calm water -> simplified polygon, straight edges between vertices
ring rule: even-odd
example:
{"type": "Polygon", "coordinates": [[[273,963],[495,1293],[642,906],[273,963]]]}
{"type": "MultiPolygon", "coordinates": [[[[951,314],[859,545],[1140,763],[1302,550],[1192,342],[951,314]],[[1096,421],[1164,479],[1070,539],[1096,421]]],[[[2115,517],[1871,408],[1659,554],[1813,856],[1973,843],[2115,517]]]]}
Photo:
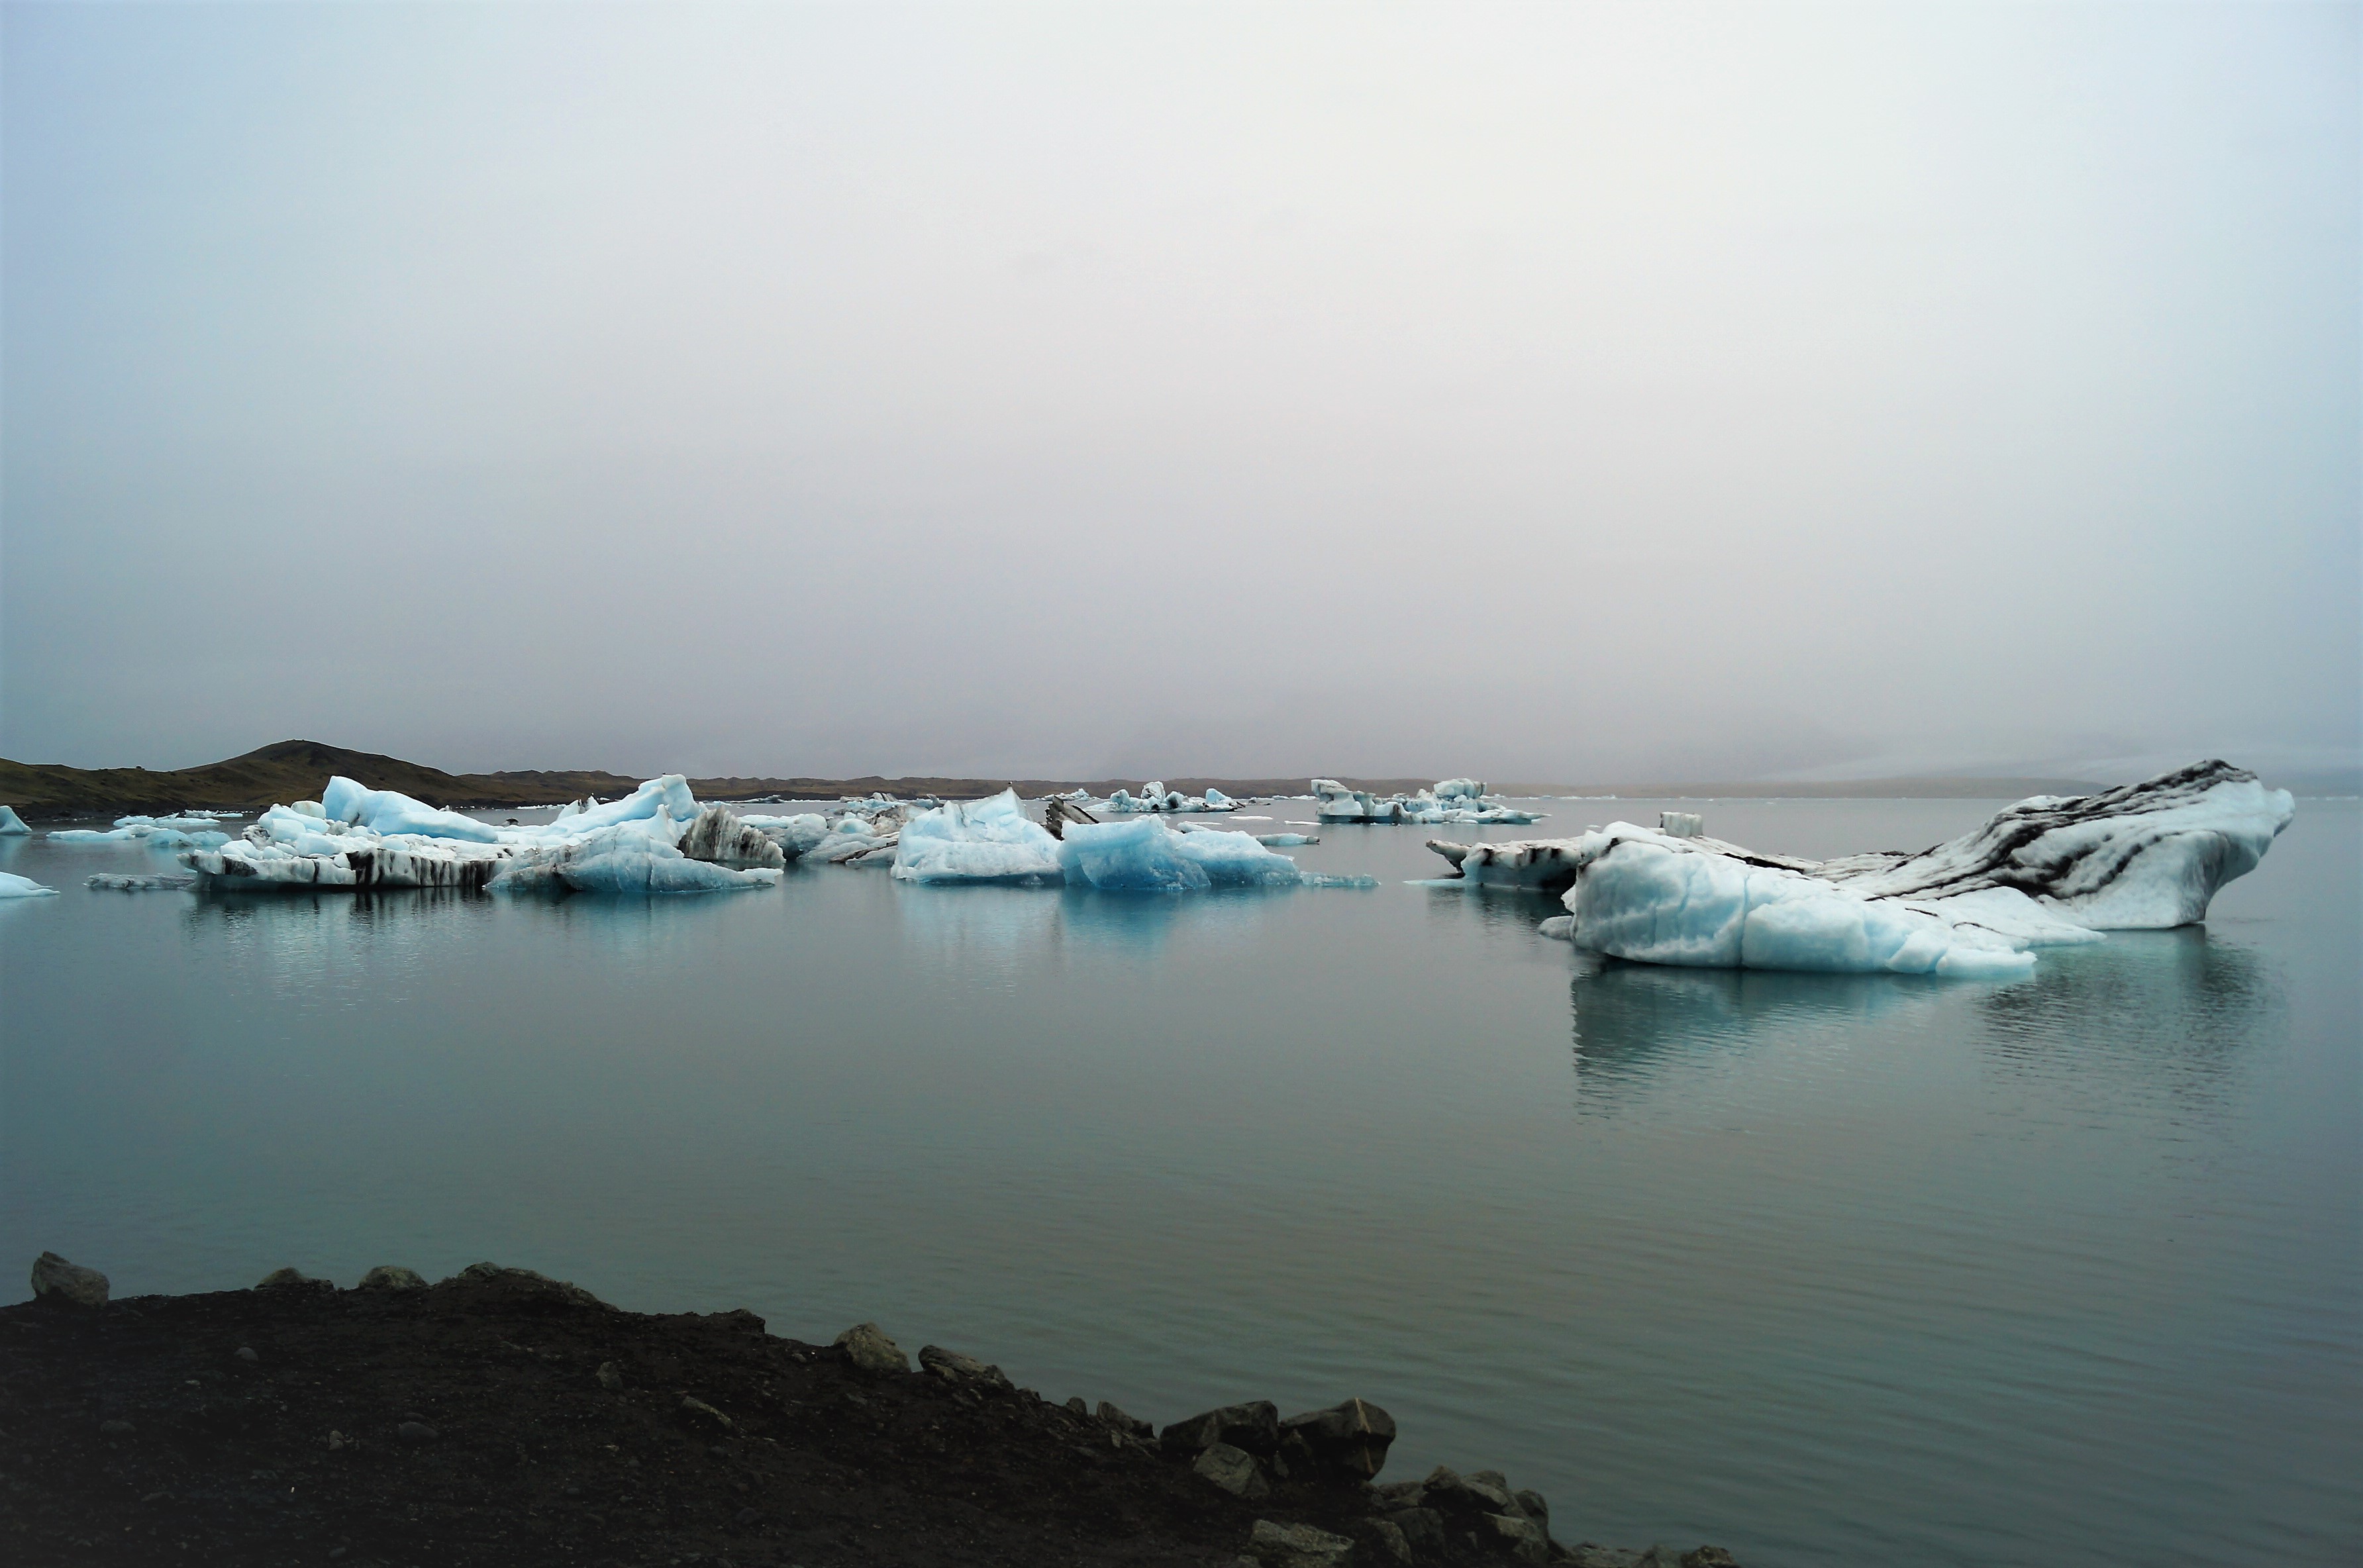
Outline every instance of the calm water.
{"type": "MultiPolygon", "coordinates": [[[[1753,1567],[1815,1563],[2353,1562],[2363,1551],[2363,1030],[2357,1030],[2363,852],[2356,802],[2309,801],[2260,871],[2222,894],[2209,926],[2051,955],[2016,984],[1681,972],[1599,964],[1532,934],[1537,901],[1402,886],[1437,868],[1418,828],[1330,828],[1303,864],[1385,878],[1380,889],[1160,898],[900,886],[874,871],[793,870],[780,892],[648,902],[92,894],[82,876],[143,865],[145,851],[1,841],[0,863],[63,894],[0,909],[0,1260],[52,1248],[108,1271],[119,1294],[242,1286],[283,1263],[348,1282],[381,1261],[438,1275],[482,1257],[541,1268],[638,1309],[750,1309],[807,1340],[872,1317],[903,1342],[972,1348],[1051,1397],[1107,1397],[1159,1422],[1234,1397],[1305,1407],[1357,1393],[1391,1408],[1403,1428],[1389,1475],[1492,1465],[1545,1492],[1566,1538],[1725,1543],[1753,1567]]],[[[1919,847],[1983,818],[1983,802],[1719,802],[1708,831],[1769,850],[1919,847]]],[[[1545,833],[1654,812],[1657,802],[1551,802],[1545,833]]]]}

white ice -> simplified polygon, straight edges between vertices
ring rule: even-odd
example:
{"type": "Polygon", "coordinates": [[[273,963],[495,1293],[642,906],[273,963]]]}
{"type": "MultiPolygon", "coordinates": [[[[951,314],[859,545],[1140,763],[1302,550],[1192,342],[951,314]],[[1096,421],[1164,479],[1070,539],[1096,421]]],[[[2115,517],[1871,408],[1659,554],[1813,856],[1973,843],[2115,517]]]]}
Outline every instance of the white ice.
{"type": "Polygon", "coordinates": [[[982,882],[1048,882],[1061,876],[1059,843],[1041,825],[1027,817],[1013,789],[982,800],[950,803],[918,814],[902,824],[891,874],[897,879],[925,883],[982,882]]]}
{"type": "Polygon", "coordinates": [[[11,806],[0,805],[0,836],[21,835],[29,834],[31,831],[11,806]]]}
{"type": "Polygon", "coordinates": [[[17,874],[0,872],[0,900],[50,896],[55,896],[56,890],[17,874]]]}
{"type": "Polygon", "coordinates": [[[1324,877],[1302,872],[1289,857],[1270,852],[1248,834],[1205,830],[1174,834],[1154,819],[1130,822],[1069,825],[1059,850],[1066,881],[1071,886],[1087,886],[1109,891],[1171,892],[1201,890],[1220,887],[1374,887],[1372,878],[1324,877]]]}
{"type": "Polygon", "coordinates": [[[319,801],[327,819],[367,828],[383,836],[401,834],[481,843],[497,842],[499,830],[461,814],[434,808],[394,790],[372,790],[346,777],[332,777],[319,801]]]}
{"type": "Polygon", "coordinates": [[[1481,782],[1467,778],[1444,780],[1434,790],[1422,790],[1411,795],[1378,796],[1370,791],[1355,790],[1333,779],[1312,779],[1317,815],[1322,822],[1477,825],[1531,823],[1539,815],[1481,795],[1481,782]]]}
{"type": "Polygon", "coordinates": [[[1676,836],[1619,822],[1573,838],[1465,845],[1431,842],[1473,884],[1561,888],[1572,923],[1551,931],[1592,950],[1642,962],[1722,966],[1954,974],[2014,974],[2034,964],[2025,947],[2097,941],[2106,930],[2169,927],[2202,920],[2221,884],[2253,869],[2294,813],[2292,798],[2222,762],[2209,762],[2090,797],[2037,797],[2006,809],[1973,833],[1915,855],[1871,854],[1818,862],[1759,854],[1701,835],[1676,836]]]}

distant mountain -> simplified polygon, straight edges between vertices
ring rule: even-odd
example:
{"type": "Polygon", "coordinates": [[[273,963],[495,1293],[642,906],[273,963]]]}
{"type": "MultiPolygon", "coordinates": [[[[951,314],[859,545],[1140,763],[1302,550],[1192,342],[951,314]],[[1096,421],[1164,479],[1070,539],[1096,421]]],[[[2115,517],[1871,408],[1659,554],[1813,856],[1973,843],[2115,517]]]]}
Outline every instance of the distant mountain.
{"type": "MultiPolygon", "coordinates": [[[[636,788],[639,778],[610,772],[522,770],[458,775],[412,762],[307,740],[287,740],[224,761],[180,770],[90,769],[0,760],[0,800],[30,817],[50,818],[213,808],[257,812],[272,804],[316,798],[331,775],[346,775],[372,788],[395,790],[438,806],[476,809],[553,805],[593,794],[610,799],[636,788]]],[[[1629,799],[1696,798],[1851,798],[1889,797],[2017,799],[2038,793],[2081,794],[2099,787],[2074,779],[1925,778],[1779,785],[1741,782],[1581,786],[1507,783],[1499,787],[1509,794],[1614,796],[1629,799]]],[[[825,800],[874,793],[959,799],[987,795],[1012,784],[1028,797],[1081,787],[1103,796],[1120,787],[1137,790],[1144,780],[923,777],[798,778],[729,777],[690,780],[699,799],[727,801],[773,796],[825,800]]],[[[1225,778],[1173,776],[1167,785],[1199,795],[1211,784],[1241,798],[1306,792],[1307,778],[1225,778]]],[[[1347,778],[1342,782],[1383,795],[1431,786],[1433,779],[1347,778]]]]}

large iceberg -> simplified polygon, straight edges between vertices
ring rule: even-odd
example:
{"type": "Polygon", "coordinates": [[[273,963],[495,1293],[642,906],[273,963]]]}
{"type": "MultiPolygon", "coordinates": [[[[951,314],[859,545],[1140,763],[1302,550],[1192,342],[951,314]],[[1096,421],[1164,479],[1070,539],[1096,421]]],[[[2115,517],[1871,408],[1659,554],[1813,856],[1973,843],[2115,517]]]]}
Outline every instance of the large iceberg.
{"type": "Polygon", "coordinates": [[[1466,778],[1442,780],[1435,789],[1385,797],[1351,788],[1333,779],[1315,778],[1311,782],[1316,801],[1316,815],[1323,823],[1354,823],[1479,825],[1532,823],[1540,815],[1484,796],[1482,781],[1466,778]]]}
{"type": "Polygon", "coordinates": [[[1712,966],[1957,974],[2011,973],[2033,966],[2028,947],[2098,940],[2104,930],[2170,927],[2200,921],[2221,885],[2254,868],[2295,813],[2292,797],[2222,761],[2211,761],[2089,797],[2036,797],[2008,808],[1974,832],[1917,854],[1873,853],[1818,862],[1754,852],[1703,835],[1689,813],[1671,813],[1657,831],[1618,822],[1571,839],[1470,845],[1430,842],[1469,882],[1560,890],[1570,916],[1546,924],[1582,947],[1635,961],[1712,966]]]}
{"type": "Polygon", "coordinates": [[[616,802],[580,802],[549,823],[496,827],[427,805],[394,790],[370,790],[348,778],[332,778],[321,800],[272,807],[233,841],[186,850],[181,858],[205,889],[416,889],[657,893],[722,891],[776,885],[785,856],[771,836],[720,809],[700,809],[682,775],[653,778],[616,802]]]}
{"type": "MultiPolygon", "coordinates": [[[[903,824],[895,848],[892,874],[897,879],[919,882],[1046,882],[1061,877],[1060,843],[1044,826],[1027,818],[1013,789],[982,800],[952,803],[920,813],[903,824]]],[[[1137,825],[1156,828],[1156,823],[1144,822],[1137,825]]]]}

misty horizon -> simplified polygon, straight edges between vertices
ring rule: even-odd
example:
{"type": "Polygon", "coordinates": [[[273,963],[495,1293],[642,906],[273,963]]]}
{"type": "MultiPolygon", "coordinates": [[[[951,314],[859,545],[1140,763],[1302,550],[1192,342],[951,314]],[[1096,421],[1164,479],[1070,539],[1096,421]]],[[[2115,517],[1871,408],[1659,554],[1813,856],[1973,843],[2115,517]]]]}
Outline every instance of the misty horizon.
{"type": "Polygon", "coordinates": [[[935,8],[17,6],[6,8],[0,755],[26,761],[176,768],[299,734],[459,771],[576,767],[754,776],[1449,777],[1590,783],[2023,774],[2116,780],[2205,756],[2312,778],[2363,768],[2357,22],[2351,7],[1565,11],[935,8]]]}

